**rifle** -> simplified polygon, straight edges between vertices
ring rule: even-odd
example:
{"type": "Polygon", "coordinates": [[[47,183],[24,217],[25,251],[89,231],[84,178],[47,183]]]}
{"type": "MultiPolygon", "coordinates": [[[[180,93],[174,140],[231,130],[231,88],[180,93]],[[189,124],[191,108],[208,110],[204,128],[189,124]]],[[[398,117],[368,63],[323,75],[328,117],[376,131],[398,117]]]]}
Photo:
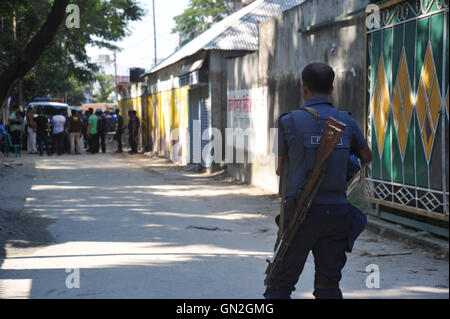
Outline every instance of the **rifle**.
{"type": "Polygon", "coordinates": [[[272,261],[267,259],[268,265],[265,273],[266,277],[264,282],[265,286],[269,287],[272,275],[277,266],[283,259],[292,241],[298,230],[304,221],[314,198],[318,191],[325,176],[325,167],[327,159],[330,157],[343,133],[346,125],[330,116],[323,131],[320,143],[316,153],[316,158],[315,165],[312,172],[305,185],[297,196],[297,204],[294,215],[282,237],[275,251],[272,261]]]}

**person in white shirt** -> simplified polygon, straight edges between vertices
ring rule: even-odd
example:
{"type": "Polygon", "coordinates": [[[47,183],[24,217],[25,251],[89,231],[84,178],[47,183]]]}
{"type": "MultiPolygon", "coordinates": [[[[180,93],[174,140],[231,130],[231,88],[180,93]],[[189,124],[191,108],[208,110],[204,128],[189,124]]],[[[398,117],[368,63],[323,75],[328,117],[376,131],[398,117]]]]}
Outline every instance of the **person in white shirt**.
{"type": "Polygon", "coordinates": [[[37,154],[36,141],[36,134],[37,124],[34,119],[34,110],[33,108],[29,108],[29,109],[26,116],[27,124],[27,135],[28,133],[27,140],[27,149],[29,154],[37,154]]]}
{"type": "Polygon", "coordinates": [[[64,127],[66,120],[64,116],[62,115],[62,111],[57,111],[57,113],[53,116],[51,121],[52,127],[52,139],[53,153],[57,152],[58,156],[62,154],[64,149],[64,137],[65,127],[64,127]]]}

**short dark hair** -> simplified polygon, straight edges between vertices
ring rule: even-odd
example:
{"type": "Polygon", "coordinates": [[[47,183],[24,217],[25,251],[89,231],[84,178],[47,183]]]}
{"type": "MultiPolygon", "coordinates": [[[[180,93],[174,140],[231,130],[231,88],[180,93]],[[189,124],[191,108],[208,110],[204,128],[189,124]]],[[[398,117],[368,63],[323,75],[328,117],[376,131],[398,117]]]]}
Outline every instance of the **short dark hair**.
{"type": "Polygon", "coordinates": [[[308,65],[303,69],[302,74],[302,80],[304,85],[310,89],[313,93],[324,94],[328,94],[332,88],[335,76],[333,69],[329,65],[321,63],[313,63],[308,65]]]}
{"type": "Polygon", "coordinates": [[[118,110],[117,108],[115,111],[116,114],[119,114],[120,112],[119,108],[118,110]]]}

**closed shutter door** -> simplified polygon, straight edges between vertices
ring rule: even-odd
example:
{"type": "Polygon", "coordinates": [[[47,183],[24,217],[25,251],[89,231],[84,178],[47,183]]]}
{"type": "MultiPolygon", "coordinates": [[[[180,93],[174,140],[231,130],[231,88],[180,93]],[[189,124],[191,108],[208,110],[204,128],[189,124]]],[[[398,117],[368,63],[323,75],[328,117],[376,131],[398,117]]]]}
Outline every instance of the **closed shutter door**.
{"type": "MultiPolygon", "coordinates": [[[[201,123],[202,141],[201,145],[202,147],[202,151],[205,150],[206,145],[211,142],[211,104],[209,96],[209,87],[202,87],[202,94],[200,107],[201,115],[201,123]],[[208,138],[204,140],[202,139],[208,137],[208,138]]],[[[202,157],[202,165],[206,167],[211,165],[205,163],[203,156],[202,157]]],[[[207,153],[210,154],[210,152],[207,153]]]]}
{"type": "Polygon", "coordinates": [[[199,100],[200,95],[198,89],[191,89],[189,92],[189,108],[190,112],[189,124],[190,142],[190,146],[189,150],[190,154],[190,162],[194,164],[195,160],[194,154],[201,154],[200,146],[197,140],[194,144],[194,138],[198,140],[198,136],[194,136],[195,132],[194,131],[194,125],[195,121],[201,121],[201,111],[199,100]]]}
{"type": "Polygon", "coordinates": [[[211,106],[209,96],[209,87],[197,87],[189,91],[189,112],[190,116],[189,121],[190,145],[190,159],[191,163],[199,163],[201,157],[201,164],[206,167],[206,163],[202,157],[202,151],[207,144],[210,143],[211,139],[202,140],[202,134],[206,131],[205,136],[210,136],[211,120],[211,106]],[[195,121],[199,121],[200,125],[200,136],[194,129],[194,125],[195,121]]]}

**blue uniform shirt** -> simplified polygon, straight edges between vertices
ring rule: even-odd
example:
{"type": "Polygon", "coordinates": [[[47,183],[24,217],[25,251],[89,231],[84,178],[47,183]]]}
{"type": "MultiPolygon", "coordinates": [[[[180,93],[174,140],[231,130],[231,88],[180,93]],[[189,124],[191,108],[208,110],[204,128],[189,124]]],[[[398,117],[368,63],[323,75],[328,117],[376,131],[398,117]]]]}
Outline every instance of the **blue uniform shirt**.
{"type": "Polygon", "coordinates": [[[311,107],[318,111],[320,116],[320,122],[316,121],[312,115],[303,110],[294,110],[280,117],[278,125],[278,155],[289,158],[289,167],[286,197],[295,197],[299,191],[306,183],[315,163],[315,155],[320,142],[320,138],[327,119],[331,116],[347,125],[343,134],[334,151],[327,161],[326,168],[326,176],[313,202],[317,204],[348,204],[346,197],[347,168],[350,151],[356,152],[366,147],[367,143],[359,127],[349,113],[336,110],[327,99],[311,99],[302,107],[311,107]]]}

